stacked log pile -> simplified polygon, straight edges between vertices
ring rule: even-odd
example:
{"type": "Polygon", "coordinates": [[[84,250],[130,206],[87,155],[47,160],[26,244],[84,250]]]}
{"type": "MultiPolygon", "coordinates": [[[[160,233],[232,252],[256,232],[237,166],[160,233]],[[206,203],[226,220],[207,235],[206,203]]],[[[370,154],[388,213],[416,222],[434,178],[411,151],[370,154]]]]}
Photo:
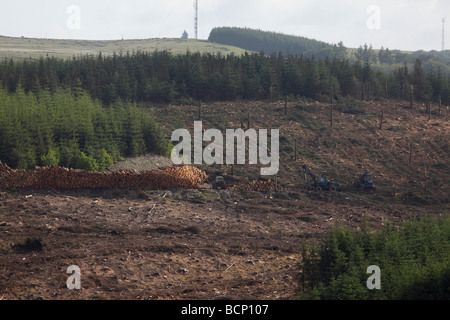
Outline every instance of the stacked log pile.
{"type": "Polygon", "coordinates": [[[5,164],[3,164],[0,160],[0,174],[7,172],[10,172],[11,170],[11,168],[5,164]]]}
{"type": "Polygon", "coordinates": [[[141,190],[165,190],[177,187],[189,189],[198,189],[198,186],[206,181],[207,177],[206,173],[194,167],[184,165],[180,166],[168,167],[147,171],[126,170],[110,172],[92,172],[76,169],[70,169],[57,166],[51,167],[38,167],[34,170],[15,170],[0,162],[0,188],[14,188],[63,189],[118,189],[141,190]]]}
{"type": "Polygon", "coordinates": [[[238,190],[252,191],[263,192],[283,190],[282,186],[270,180],[265,181],[263,180],[256,180],[244,184],[240,184],[232,187],[231,189],[238,190]]]}

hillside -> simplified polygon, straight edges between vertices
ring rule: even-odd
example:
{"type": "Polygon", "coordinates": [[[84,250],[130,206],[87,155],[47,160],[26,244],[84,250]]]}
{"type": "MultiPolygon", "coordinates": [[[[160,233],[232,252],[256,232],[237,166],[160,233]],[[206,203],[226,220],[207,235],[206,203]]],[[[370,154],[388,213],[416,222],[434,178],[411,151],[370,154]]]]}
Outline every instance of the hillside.
{"type": "Polygon", "coordinates": [[[425,71],[429,72],[431,70],[437,71],[439,69],[443,72],[450,72],[450,50],[442,51],[433,51],[427,52],[422,50],[414,51],[404,51],[397,48],[372,48],[370,43],[363,44],[358,48],[351,48],[347,47],[337,38],[335,44],[327,43],[318,40],[300,36],[289,35],[281,33],[246,28],[228,27],[219,27],[212,30],[209,37],[209,41],[240,47],[247,50],[257,52],[263,52],[269,55],[281,53],[285,56],[292,55],[302,55],[306,57],[314,57],[318,59],[332,58],[347,59],[353,62],[360,60],[369,60],[374,69],[390,72],[405,65],[412,69],[416,59],[420,59],[424,66],[425,71]]]}
{"type": "MultiPolygon", "coordinates": [[[[164,38],[120,40],[85,40],[24,38],[0,36],[0,58],[15,59],[19,60],[30,59],[34,60],[46,56],[62,58],[84,55],[97,55],[101,52],[104,56],[136,51],[151,52],[155,50],[168,50],[175,54],[188,51],[206,53],[234,54],[238,56],[247,52],[283,53],[283,55],[303,55],[307,57],[313,56],[318,59],[331,58],[347,58],[351,61],[355,61],[359,58],[365,60],[365,55],[361,53],[363,45],[359,48],[346,48],[343,43],[331,44],[309,38],[246,28],[237,28],[221,27],[212,29],[208,40],[164,38]]],[[[394,49],[371,49],[370,57],[373,68],[390,72],[402,66],[406,63],[409,68],[413,67],[415,59],[421,59],[426,72],[440,69],[444,72],[450,72],[450,49],[442,52],[434,51],[426,52],[422,50],[411,52],[394,49]]]]}
{"type": "Polygon", "coordinates": [[[210,34],[208,40],[212,42],[221,43],[240,47],[250,51],[259,52],[263,52],[267,54],[277,53],[281,53],[286,56],[289,55],[302,55],[309,56],[314,55],[317,57],[324,57],[330,54],[333,48],[330,44],[316,40],[303,37],[287,35],[285,34],[245,28],[229,27],[213,28],[210,34]]]}
{"type": "MultiPolygon", "coordinates": [[[[2,165],[0,171],[0,300],[199,300],[288,300],[298,298],[305,259],[300,249],[303,244],[321,243],[333,227],[340,225],[356,230],[398,229],[404,221],[427,216],[440,217],[449,213],[448,184],[450,177],[449,123],[450,79],[439,74],[427,74],[418,60],[412,69],[387,74],[373,70],[370,63],[353,64],[346,60],[337,61],[247,53],[239,56],[207,54],[204,49],[233,53],[232,47],[201,41],[170,39],[115,41],[91,41],[0,38],[0,57],[5,54],[0,67],[0,160],[10,166],[2,165]],[[195,120],[203,121],[203,129],[280,129],[280,170],[276,176],[260,177],[260,165],[196,165],[202,185],[180,183],[174,176],[170,159],[162,156],[172,149],[167,140],[175,129],[186,128],[192,132],[195,120]],[[310,191],[305,188],[302,164],[307,164],[318,175],[339,183],[339,191],[310,191]],[[354,179],[366,172],[372,172],[377,191],[367,193],[353,186],[354,179]],[[81,290],[69,290],[67,268],[74,265],[81,269],[81,290]],[[212,181],[221,174],[230,188],[223,190],[212,189],[212,181]],[[277,191],[251,189],[255,182],[276,185],[277,191]],[[408,92],[400,99],[409,85],[414,85],[413,108],[409,107],[408,92]],[[78,56],[72,59],[35,59],[47,54],[62,57],[78,56]],[[139,171],[149,169],[167,172],[163,176],[139,171]],[[164,50],[120,55],[133,50],[156,50],[164,50]],[[432,107],[426,112],[425,101],[432,107]]],[[[395,264],[397,247],[386,238],[395,264]]],[[[182,176],[196,177],[181,167],[182,176]]],[[[369,277],[363,264],[362,277],[369,277]]],[[[366,283],[358,283],[363,291],[366,283]]]]}
{"type": "MultiPolygon", "coordinates": [[[[201,110],[201,117],[204,129],[215,128],[222,130],[226,128],[239,128],[242,122],[247,128],[249,114],[251,128],[267,128],[280,129],[280,170],[277,178],[279,183],[289,189],[297,190],[303,188],[303,173],[301,167],[305,162],[319,175],[324,174],[331,180],[338,181],[344,191],[355,192],[352,186],[355,177],[367,171],[373,173],[375,183],[380,191],[374,197],[388,201],[411,202],[420,204],[448,202],[448,180],[450,179],[449,146],[450,135],[448,119],[448,109],[442,109],[439,116],[438,106],[433,105],[430,121],[423,105],[418,105],[411,111],[407,102],[395,101],[382,101],[360,102],[347,99],[336,103],[333,108],[333,126],[330,126],[330,105],[306,100],[296,100],[288,102],[287,115],[284,114],[284,102],[228,102],[204,104],[201,110]],[[383,110],[383,124],[380,130],[380,117],[383,110]],[[297,160],[295,160],[295,140],[297,140],[297,160]]],[[[171,105],[152,108],[167,134],[181,126],[192,129],[194,121],[198,119],[198,106],[183,106],[171,105]]],[[[247,166],[234,166],[234,177],[244,181],[259,178],[259,167],[247,166]]],[[[231,166],[225,166],[201,167],[213,175],[222,173],[231,176],[231,166]]]]}
{"type": "Polygon", "coordinates": [[[20,38],[0,36],[0,58],[27,59],[36,59],[42,56],[52,56],[61,58],[65,58],[82,55],[98,55],[101,51],[102,55],[125,54],[128,52],[141,51],[168,50],[175,54],[178,53],[184,53],[188,50],[192,52],[208,52],[213,53],[220,52],[224,54],[233,53],[239,55],[245,52],[244,50],[233,46],[211,43],[204,40],[182,39],[146,39],[99,41],[89,40],[66,40],[50,39],[20,38]]]}
{"type": "MultiPolygon", "coordinates": [[[[424,216],[438,217],[449,212],[448,195],[449,164],[448,157],[449,127],[446,114],[439,116],[433,113],[430,121],[420,108],[411,111],[398,101],[360,103],[349,101],[335,106],[333,127],[329,126],[329,105],[308,101],[290,101],[285,116],[283,102],[220,102],[204,105],[201,113],[205,128],[237,128],[250,112],[251,128],[279,128],[281,135],[281,168],[277,182],[287,189],[270,194],[264,192],[201,189],[143,190],[4,190],[0,191],[0,258],[0,286],[3,299],[97,300],[110,299],[149,300],[192,300],[201,299],[286,300],[295,299],[298,295],[302,243],[319,240],[334,226],[341,224],[358,230],[367,225],[379,230],[390,224],[396,226],[403,221],[424,216]],[[303,178],[299,167],[307,162],[315,171],[341,183],[342,192],[310,192],[303,189],[303,178]],[[376,193],[357,192],[350,186],[353,176],[366,170],[372,171],[378,189],[376,193]],[[76,264],[81,270],[81,290],[67,290],[67,266],[76,264]],[[385,111],[383,129],[379,129],[379,113],[382,107],[385,111]],[[294,160],[294,136],[297,140],[298,160],[294,160]],[[409,167],[409,145],[412,141],[412,161],[409,167]]],[[[167,133],[182,124],[188,128],[198,119],[197,106],[185,105],[151,106],[167,133]]],[[[258,168],[246,166],[232,168],[203,166],[212,180],[216,174],[224,174],[230,185],[241,183],[258,178],[258,168]]]]}

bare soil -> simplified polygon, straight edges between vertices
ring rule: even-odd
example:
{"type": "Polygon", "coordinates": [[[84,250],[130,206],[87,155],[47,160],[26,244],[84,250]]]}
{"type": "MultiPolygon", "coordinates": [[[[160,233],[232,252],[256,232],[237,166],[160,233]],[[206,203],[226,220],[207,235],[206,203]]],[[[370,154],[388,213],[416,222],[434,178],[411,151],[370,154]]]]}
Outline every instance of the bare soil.
{"type": "MultiPolygon", "coordinates": [[[[419,104],[411,111],[404,102],[382,101],[341,103],[335,106],[332,128],[329,121],[330,105],[300,101],[289,102],[288,111],[284,116],[284,102],[261,102],[216,103],[203,106],[202,117],[204,128],[238,128],[250,118],[252,128],[279,128],[281,139],[281,165],[277,180],[286,190],[269,195],[260,192],[220,190],[124,191],[108,190],[99,191],[85,190],[70,191],[50,190],[3,190],[0,195],[0,299],[75,299],[91,300],[108,299],[134,300],[253,299],[287,300],[296,298],[300,258],[299,249],[304,242],[319,241],[330,228],[340,223],[358,229],[365,222],[375,229],[422,215],[438,216],[449,212],[448,192],[449,168],[449,127],[447,106],[440,115],[434,105],[431,119],[419,104]],[[305,190],[301,166],[305,162],[319,175],[324,174],[331,180],[338,180],[342,189],[338,192],[309,192],[305,190]],[[353,178],[367,171],[373,173],[378,192],[374,193],[356,192],[352,186],[353,178]],[[81,270],[81,290],[68,290],[66,283],[68,278],[67,267],[77,265],[81,270]],[[380,113],[384,109],[384,126],[380,129],[380,113]]],[[[198,115],[198,106],[162,106],[151,108],[167,134],[180,127],[191,128],[198,115]]],[[[210,184],[217,174],[223,175],[229,185],[251,181],[259,176],[257,167],[199,166],[208,173],[210,184]]],[[[150,169],[164,164],[146,157],[117,164],[117,168],[150,169]]]]}
{"type": "Polygon", "coordinates": [[[270,299],[294,300],[297,290],[299,249],[303,242],[318,239],[333,225],[340,223],[358,228],[364,221],[377,229],[389,222],[396,223],[415,216],[441,214],[449,209],[447,205],[413,206],[394,201],[379,200],[380,194],[333,192],[318,193],[301,190],[278,192],[272,195],[255,192],[216,190],[180,190],[169,191],[124,191],[106,190],[102,191],[82,190],[75,191],[35,190],[4,191],[0,193],[0,300],[33,299],[57,300],[64,299],[103,300],[108,299],[133,300],[148,299],[155,300],[270,299]],[[81,290],[68,290],[66,282],[69,276],[66,271],[71,264],[81,268],[81,290]]]}

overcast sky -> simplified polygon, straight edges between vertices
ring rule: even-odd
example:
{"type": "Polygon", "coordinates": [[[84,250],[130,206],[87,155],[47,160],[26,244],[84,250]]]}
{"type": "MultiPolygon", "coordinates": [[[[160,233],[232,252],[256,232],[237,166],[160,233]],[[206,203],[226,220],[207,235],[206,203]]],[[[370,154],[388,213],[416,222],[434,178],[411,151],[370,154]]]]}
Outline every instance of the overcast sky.
{"type": "MultiPolygon", "coordinates": [[[[199,0],[199,39],[207,39],[212,28],[223,26],[248,27],[308,37],[331,43],[342,41],[346,47],[358,47],[364,43],[372,44],[375,49],[382,47],[393,49],[412,50],[440,50],[442,41],[442,19],[448,14],[446,48],[450,49],[450,1],[446,0],[246,0],[199,0]]],[[[194,0],[42,0],[2,1],[0,12],[0,35],[64,39],[110,40],[115,39],[179,38],[185,29],[192,39],[194,35],[194,0]]]]}

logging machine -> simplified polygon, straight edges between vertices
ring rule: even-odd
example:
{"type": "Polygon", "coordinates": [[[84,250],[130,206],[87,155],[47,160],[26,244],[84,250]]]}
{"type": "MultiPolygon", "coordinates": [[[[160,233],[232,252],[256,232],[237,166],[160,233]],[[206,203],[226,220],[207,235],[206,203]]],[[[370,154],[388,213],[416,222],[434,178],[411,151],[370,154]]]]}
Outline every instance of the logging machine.
{"type": "Polygon", "coordinates": [[[314,173],[308,166],[309,165],[304,164],[302,167],[304,175],[305,185],[305,189],[307,189],[311,191],[320,191],[324,190],[329,191],[336,191],[339,186],[339,183],[335,182],[328,181],[326,177],[322,175],[318,180],[317,177],[314,173]],[[309,181],[308,176],[310,177],[312,181],[309,181]]]}
{"type": "Polygon", "coordinates": [[[373,182],[373,177],[371,173],[368,173],[366,172],[357,179],[354,182],[354,186],[357,188],[369,191],[372,190],[377,190],[373,182]]]}
{"type": "Polygon", "coordinates": [[[227,189],[227,185],[225,181],[223,176],[217,176],[215,180],[212,184],[212,188],[215,189],[227,189]]]}

